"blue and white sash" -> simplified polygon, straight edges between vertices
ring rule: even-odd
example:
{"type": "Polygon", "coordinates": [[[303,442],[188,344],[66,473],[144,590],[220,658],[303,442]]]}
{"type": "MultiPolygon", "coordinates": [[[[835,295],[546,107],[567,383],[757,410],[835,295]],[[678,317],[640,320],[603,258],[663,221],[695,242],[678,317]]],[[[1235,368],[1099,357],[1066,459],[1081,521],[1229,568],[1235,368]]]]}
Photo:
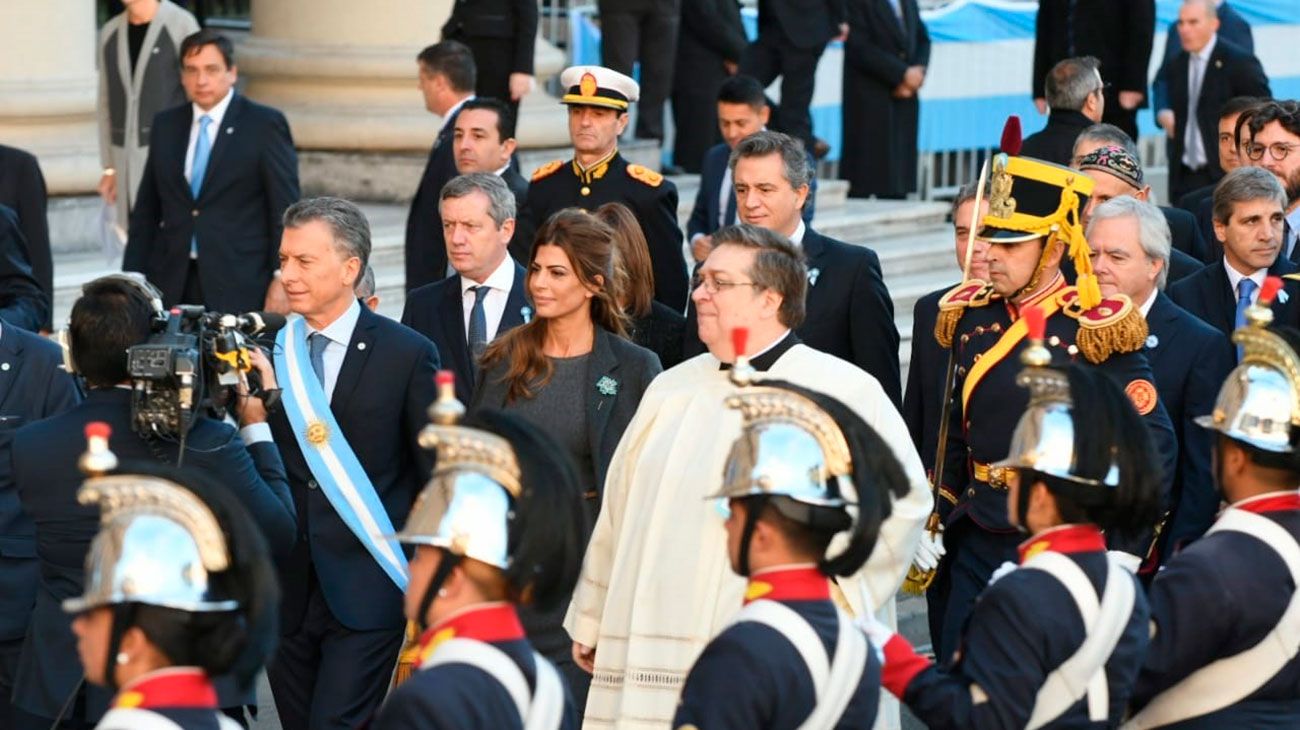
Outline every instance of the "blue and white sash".
{"type": "Polygon", "coordinates": [[[330,409],[328,399],[312,368],[306,342],[306,323],[300,315],[290,315],[277,336],[274,362],[277,378],[283,387],[282,402],[296,440],[310,470],[335,511],[401,591],[405,591],[409,577],[407,562],[400,546],[391,536],[395,531],[373,485],[343,434],[330,409]]]}

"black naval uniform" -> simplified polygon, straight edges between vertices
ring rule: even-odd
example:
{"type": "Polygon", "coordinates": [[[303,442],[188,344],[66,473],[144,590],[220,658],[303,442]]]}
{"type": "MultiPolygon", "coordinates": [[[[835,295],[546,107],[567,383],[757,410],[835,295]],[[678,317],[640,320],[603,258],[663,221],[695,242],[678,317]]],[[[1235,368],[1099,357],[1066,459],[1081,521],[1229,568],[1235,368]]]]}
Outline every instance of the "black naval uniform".
{"type": "Polygon", "coordinates": [[[677,221],[678,193],[675,185],[660,174],[640,165],[630,164],[615,150],[610,156],[584,170],[573,160],[551,162],[537,169],[533,174],[526,203],[519,216],[517,240],[523,243],[511,252],[522,263],[527,265],[535,233],[553,213],[570,206],[593,210],[606,203],[617,202],[628,206],[640,222],[649,248],[655,282],[655,299],[679,313],[685,311],[688,294],[688,276],[682,251],[682,234],[677,221]]]}
{"type": "MultiPolygon", "coordinates": [[[[390,694],[373,723],[374,730],[522,730],[523,722],[509,692],[489,673],[468,663],[450,662],[418,670],[390,694]]],[[[437,653],[439,646],[449,639],[468,639],[488,643],[506,654],[522,672],[531,692],[536,690],[537,669],[535,662],[540,660],[526,637],[514,605],[495,601],[467,609],[425,631],[421,638],[417,664],[422,665],[437,653]]],[[[579,714],[566,687],[564,712],[558,730],[578,730],[579,714]]]]}
{"type": "MultiPolygon", "coordinates": [[[[1156,696],[1208,664],[1231,657],[1253,647],[1277,626],[1297,587],[1279,553],[1256,537],[1231,530],[1207,534],[1174,556],[1156,576],[1149,590],[1154,635],[1133,695],[1133,709],[1138,712],[1156,696]]],[[[1178,728],[1300,728],[1300,658],[1292,658],[1283,668],[1243,700],[1222,709],[1165,727],[1178,728]]],[[[1293,490],[1263,495],[1236,503],[1223,514],[1239,509],[1264,517],[1282,527],[1294,539],[1300,540],[1300,496],[1293,490]]],[[[1225,676],[1224,681],[1232,682],[1239,677],[1225,676]]]]}
{"type": "Polygon", "coordinates": [[[96,730],[135,730],[158,727],[158,723],[173,723],[183,730],[228,730],[239,727],[237,723],[221,714],[217,707],[217,693],[207,675],[200,669],[193,667],[171,667],[150,672],[122,688],[114,699],[112,707],[96,726],[96,730]]]}
{"type": "MultiPolygon", "coordinates": [[[[971,607],[993,573],[1002,563],[1015,560],[1015,549],[1022,536],[1008,521],[1007,488],[986,467],[1007,457],[1013,431],[1028,403],[1029,393],[1014,382],[1023,368],[1018,355],[1030,342],[1023,337],[1012,348],[999,343],[1018,318],[1013,309],[983,281],[973,280],[954,288],[940,301],[940,309],[956,306],[960,317],[952,336],[956,365],[944,471],[937,498],[947,552],[936,576],[940,595],[946,595],[942,635],[935,645],[939,657],[950,654],[971,607]],[[979,376],[966,404],[962,392],[972,375],[979,376]]],[[[1166,500],[1176,462],[1178,441],[1155,389],[1154,378],[1139,342],[1134,352],[1115,353],[1097,365],[1123,387],[1149,427],[1163,464],[1166,500]]],[[[1046,344],[1057,366],[1082,359],[1077,344],[1081,327],[1079,320],[1090,316],[1066,305],[1046,318],[1046,344]]],[[[1019,309],[1061,300],[1072,301],[1077,291],[1058,274],[1056,281],[1031,300],[1020,303],[1019,309]]],[[[1108,535],[1111,548],[1143,557],[1147,554],[1153,534],[1130,536],[1108,535]]],[[[1091,312],[1120,311],[1122,300],[1105,300],[1091,312]]]]}
{"type": "MultiPolygon", "coordinates": [[[[902,700],[927,727],[937,729],[1024,728],[1032,714],[1037,694],[1048,676],[1078,651],[1087,633],[1075,599],[1058,579],[1043,570],[1019,568],[995,580],[979,597],[960,638],[960,651],[950,663],[939,667],[915,653],[906,640],[896,634],[884,647],[883,685],[902,700]]],[[[1046,726],[1056,728],[1114,727],[1123,713],[1147,647],[1149,611],[1140,587],[1135,585],[1135,601],[1127,623],[1105,666],[1108,689],[1108,722],[1090,722],[1084,697],[1046,726]]],[[[1083,572],[1100,597],[1108,570],[1123,570],[1107,562],[1105,539],[1095,525],[1064,525],[1043,532],[1019,546],[1022,563],[1045,550],[1068,556],[1083,572]]]]}
{"type": "MultiPolygon", "coordinates": [[[[816,700],[812,679],[804,659],[786,637],[768,625],[752,621],[737,621],[714,638],[705,648],[687,676],[673,726],[681,730],[786,730],[800,727],[813,710],[816,700]]],[[[813,628],[830,658],[834,658],[838,634],[839,611],[830,598],[828,578],[812,566],[772,570],[755,574],[748,585],[746,605],[753,600],[774,600],[793,610],[813,628]]],[[[868,662],[851,701],[834,728],[871,728],[875,720],[879,696],[881,665],[874,650],[868,650],[868,662]]]]}

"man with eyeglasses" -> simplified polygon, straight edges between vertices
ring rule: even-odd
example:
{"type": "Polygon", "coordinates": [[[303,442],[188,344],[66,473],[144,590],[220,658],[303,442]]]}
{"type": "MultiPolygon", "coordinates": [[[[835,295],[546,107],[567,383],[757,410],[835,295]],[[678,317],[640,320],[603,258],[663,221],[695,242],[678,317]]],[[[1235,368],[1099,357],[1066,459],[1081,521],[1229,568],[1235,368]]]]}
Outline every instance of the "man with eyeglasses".
{"type": "Polygon", "coordinates": [[[1243,144],[1248,164],[1264,168],[1275,175],[1283,186],[1287,199],[1281,255],[1292,262],[1300,263],[1300,176],[1300,105],[1295,101],[1268,102],[1248,120],[1249,134],[1245,135],[1250,141],[1243,144]]]}
{"type": "Polygon", "coordinates": [[[565,626],[574,641],[575,662],[594,673],[586,715],[620,727],[629,721],[667,726],[674,716],[686,673],[709,639],[728,625],[740,606],[747,586],[726,561],[724,517],[706,496],[719,493],[729,452],[740,433],[740,418],[724,404],[735,391],[727,372],[742,354],[765,379],[786,381],[835,397],[863,418],[882,438],[902,467],[908,483],[907,494],[895,500],[867,565],[840,583],[847,599],[859,613],[865,607],[892,621],[893,596],[907,571],[932,503],[924,471],[903,421],[876,380],[851,364],[801,343],[796,333],[806,316],[808,273],[801,250],[778,232],[751,224],[726,227],[714,233],[712,250],[701,267],[691,296],[698,314],[699,336],[709,350],[664,372],[652,382],[612,460],[601,509],[565,626]]]}

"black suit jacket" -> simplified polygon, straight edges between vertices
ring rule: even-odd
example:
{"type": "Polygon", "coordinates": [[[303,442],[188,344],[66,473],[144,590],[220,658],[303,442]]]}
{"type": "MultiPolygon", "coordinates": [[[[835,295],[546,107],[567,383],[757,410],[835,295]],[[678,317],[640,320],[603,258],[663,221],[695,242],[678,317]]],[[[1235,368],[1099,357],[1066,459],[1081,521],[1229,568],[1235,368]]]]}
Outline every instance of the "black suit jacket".
{"type": "MultiPolygon", "coordinates": [[[[371,481],[395,528],[404,524],[412,504],[431,473],[433,453],[417,446],[418,432],[429,422],[425,410],[436,398],[434,375],[439,366],[438,351],[426,337],[362,306],[330,402],[331,412],[371,481]]],[[[300,626],[306,607],[313,573],[330,610],[338,621],[352,630],[400,629],[402,622],[402,594],[337,514],[308,467],[282,408],[270,419],[274,436],[284,461],[297,510],[299,529],[290,557],[281,563],[282,609],[282,632],[289,635],[300,626]]]]}
{"type": "MultiPolygon", "coordinates": [[[[1152,81],[1152,109],[1159,110],[1169,108],[1169,93],[1165,70],[1183,49],[1180,37],[1177,32],[1177,19],[1169,23],[1162,62],[1152,81]]],[[[1227,39],[1249,53],[1254,53],[1253,37],[1249,23],[1226,1],[1218,6],[1216,13],[1220,23],[1218,34],[1221,39],[1227,39]]]]}
{"type": "MultiPolygon", "coordinates": [[[[21,655],[14,704],[41,717],[54,717],[82,675],[80,664],[67,659],[76,655],[76,640],[71,630],[72,616],[62,611],[61,601],[83,592],[85,555],[99,527],[99,507],[78,504],[76,494],[84,479],[76,464],[85,449],[84,425],[101,420],[112,427],[111,448],[122,462],[175,462],[177,450],[171,442],[147,441],[132,431],[129,389],[91,389],[83,402],[66,412],[21,428],[13,438],[12,467],[23,508],[36,525],[36,551],[41,570],[35,610],[21,655]]],[[[295,533],[294,508],[276,446],[266,441],[246,447],[232,427],[222,422],[202,417],[189,432],[184,466],[218,476],[251,514],[276,557],[286,555],[295,533]]],[[[88,717],[97,719],[109,697],[105,689],[87,686],[88,717]]]]}
{"type": "Polygon", "coordinates": [[[31,270],[26,257],[26,246],[17,215],[9,208],[0,204],[0,319],[10,325],[34,332],[38,331],[50,320],[51,300],[41,289],[31,270]]]}
{"type": "Polygon", "coordinates": [[[457,174],[454,155],[454,126],[459,113],[458,109],[445,122],[433,144],[420,182],[411,203],[406,226],[405,245],[406,292],[446,277],[448,263],[439,208],[439,200],[442,187],[457,174]]]}
{"type": "MultiPolygon", "coordinates": [[[[474,391],[478,368],[473,362],[467,344],[467,336],[460,274],[454,274],[437,282],[416,289],[407,298],[401,319],[401,323],[422,334],[436,345],[443,367],[455,372],[456,397],[463,403],[468,403],[474,391]]],[[[524,282],[525,270],[515,262],[513,281],[497,332],[498,336],[525,322],[524,310],[528,308],[524,282]]]]}
{"type": "Polygon", "coordinates": [[[1167,206],[1159,206],[1170,229],[1172,247],[1200,261],[1206,261],[1209,256],[1209,247],[1202,235],[1194,215],[1179,208],[1167,206]]]}
{"type": "Polygon", "coordinates": [[[1220,388],[1233,366],[1235,355],[1226,336],[1176,304],[1166,294],[1160,293],[1146,317],[1149,330],[1146,352],[1160,399],[1167,411],[1179,441],[1179,454],[1173,488],[1173,500],[1161,540],[1161,561],[1167,559],[1180,544],[1196,539],[1212,524],[1219,508],[1220,498],[1214,482],[1210,458],[1213,447],[1212,432],[1196,424],[1194,419],[1212,412],[1220,388]]]}
{"type": "MultiPolygon", "coordinates": [[[[1267,76],[1257,58],[1224,38],[1219,36],[1206,66],[1197,107],[1197,121],[1205,152],[1207,169],[1216,180],[1224,174],[1218,160],[1218,140],[1217,133],[1219,112],[1223,104],[1233,97],[1242,96],[1270,97],[1271,93],[1267,76]]],[[[1180,168],[1184,150],[1184,140],[1188,119],[1188,67],[1190,56],[1186,51],[1182,51],[1167,65],[1166,80],[1169,90],[1169,104],[1175,115],[1175,135],[1167,143],[1171,176],[1180,168]]]]}
{"type": "Polygon", "coordinates": [[[818,49],[839,33],[838,25],[846,20],[846,0],[758,0],[758,16],[760,33],[769,28],[779,28],[796,49],[804,51],[818,49]]]}
{"type": "MultiPolygon", "coordinates": [[[[527,202],[529,182],[511,165],[500,176],[510,189],[514,196],[516,204],[516,218],[523,209],[527,202]]],[[[528,262],[530,259],[532,240],[525,240],[516,221],[516,229],[509,246],[510,255],[518,262],[528,262]]]]}
{"type": "Polygon", "coordinates": [[[1071,164],[1074,144],[1079,134],[1094,123],[1079,111],[1064,109],[1053,109],[1050,113],[1045,127],[1040,131],[1025,138],[1022,145],[1021,155],[1047,161],[1066,166],[1071,164]]]}
{"type": "Polygon", "coordinates": [[[699,90],[713,97],[725,75],[721,61],[729,60],[738,64],[748,43],[737,0],[684,0],[681,5],[681,17],[677,48],[676,79],[701,83],[700,73],[716,83],[701,86],[699,90]]]}
{"type": "MultiPolygon", "coordinates": [[[[441,30],[443,39],[488,38],[515,41],[508,61],[511,72],[532,74],[534,67],[534,53],[538,22],[538,6],[535,0],[454,0],[451,15],[441,30]]],[[[498,59],[475,59],[480,64],[492,62],[498,59]]]]}
{"type": "MultiPolygon", "coordinates": [[[[1172,285],[1166,292],[1174,302],[1201,320],[1211,325],[1230,338],[1235,327],[1236,293],[1232,291],[1223,260],[1207,265],[1199,272],[1172,285]]],[[[1300,282],[1284,278],[1284,287],[1272,305],[1275,323],[1294,325],[1300,316],[1297,300],[1300,296],[1300,282]]],[[[1282,276],[1300,271],[1299,266],[1279,256],[1267,273],[1272,276],[1282,276]]]]}
{"type": "Polygon", "coordinates": [[[1167,280],[1167,285],[1171,285],[1201,271],[1205,267],[1202,262],[1176,248],[1171,248],[1169,262],[1169,270],[1167,280]]]}
{"type": "Polygon", "coordinates": [[[909,372],[904,395],[902,414],[917,451],[931,478],[938,451],[938,438],[945,387],[944,379],[950,350],[940,346],[934,335],[939,299],[953,287],[948,286],[929,293],[917,300],[914,306],[909,372]]]}
{"type": "Polygon", "coordinates": [[[680,363],[683,359],[683,341],[686,324],[686,319],[682,314],[671,309],[657,301],[652,301],[650,311],[646,316],[632,319],[628,331],[628,336],[635,343],[655,353],[664,369],[668,369],[680,363]]]}
{"type": "Polygon", "coordinates": [[[1107,107],[1116,102],[1119,90],[1146,92],[1148,65],[1152,49],[1155,20],[1155,0],[1088,0],[1084,2],[1069,0],[1040,0],[1036,20],[1036,37],[1031,84],[1034,98],[1045,98],[1044,86],[1047,74],[1056,63],[1072,56],[1095,56],[1100,62],[1100,75],[1111,87],[1106,93],[1107,107]]]}
{"type": "Polygon", "coordinates": [[[82,399],[77,383],[64,369],[60,347],[49,340],[13,326],[0,326],[0,641],[19,639],[24,635],[34,605],[38,580],[35,526],[22,509],[13,476],[10,453],[14,433],[24,425],[58,414],[76,405],[82,399]]]}
{"type": "MultiPolygon", "coordinates": [[[[13,209],[18,218],[20,229],[26,244],[25,254],[33,275],[48,301],[52,301],[53,291],[53,269],[47,217],[47,193],[45,181],[37,159],[28,152],[16,148],[0,145],[0,204],[13,209]]],[[[48,315],[43,328],[49,330],[51,322],[48,315]]]]}
{"type": "Polygon", "coordinates": [[[130,220],[129,236],[122,269],[141,272],[162,291],[165,307],[178,303],[183,293],[190,260],[191,239],[197,236],[199,277],[208,309],[225,312],[241,312],[262,309],[273,272],[278,269],[283,212],[300,197],[297,159],[288,123],[282,113],[235,93],[217,132],[197,201],[183,173],[193,119],[191,103],[158,113],[152,127],[150,152],[130,220]]]}

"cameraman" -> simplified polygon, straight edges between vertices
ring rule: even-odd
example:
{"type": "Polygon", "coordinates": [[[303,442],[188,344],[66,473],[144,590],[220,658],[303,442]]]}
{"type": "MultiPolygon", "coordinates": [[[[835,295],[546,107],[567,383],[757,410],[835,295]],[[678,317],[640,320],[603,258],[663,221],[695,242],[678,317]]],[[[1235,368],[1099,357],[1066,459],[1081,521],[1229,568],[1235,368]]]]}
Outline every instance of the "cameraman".
{"type": "MultiPolygon", "coordinates": [[[[14,435],[12,465],[22,506],[36,525],[36,552],[42,570],[37,600],[20,659],[13,704],[18,728],[49,728],[82,676],[71,626],[73,617],[63,612],[60,602],[83,592],[85,555],[99,525],[99,508],[79,504],[76,494],[85,476],[78,471],[78,458],[86,449],[85,424],[103,421],[112,426],[111,447],[120,459],[176,463],[179,449],[175,441],[141,437],[132,430],[131,386],[127,366],[127,349],[147,341],[153,320],[161,315],[156,289],[123,275],[110,275],[88,283],[72,310],[68,332],[71,359],[89,389],[83,402],[65,413],[22,428],[14,435]]],[[[279,453],[271,441],[264,408],[257,398],[241,398],[239,413],[243,428],[238,436],[232,425],[199,415],[186,439],[184,467],[207,473],[230,489],[256,521],[277,559],[284,557],[296,539],[296,516],[279,453]]],[[[71,727],[92,726],[104,712],[110,696],[105,689],[84,685],[64,715],[71,727]]],[[[217,678],[218,698],[228,714],[243,722],[243,706],[255,700],[228,690],[217,678]]],[[[253,356],[266,387],[275,388],[274,370],[259,352],[253,356]]]]}

